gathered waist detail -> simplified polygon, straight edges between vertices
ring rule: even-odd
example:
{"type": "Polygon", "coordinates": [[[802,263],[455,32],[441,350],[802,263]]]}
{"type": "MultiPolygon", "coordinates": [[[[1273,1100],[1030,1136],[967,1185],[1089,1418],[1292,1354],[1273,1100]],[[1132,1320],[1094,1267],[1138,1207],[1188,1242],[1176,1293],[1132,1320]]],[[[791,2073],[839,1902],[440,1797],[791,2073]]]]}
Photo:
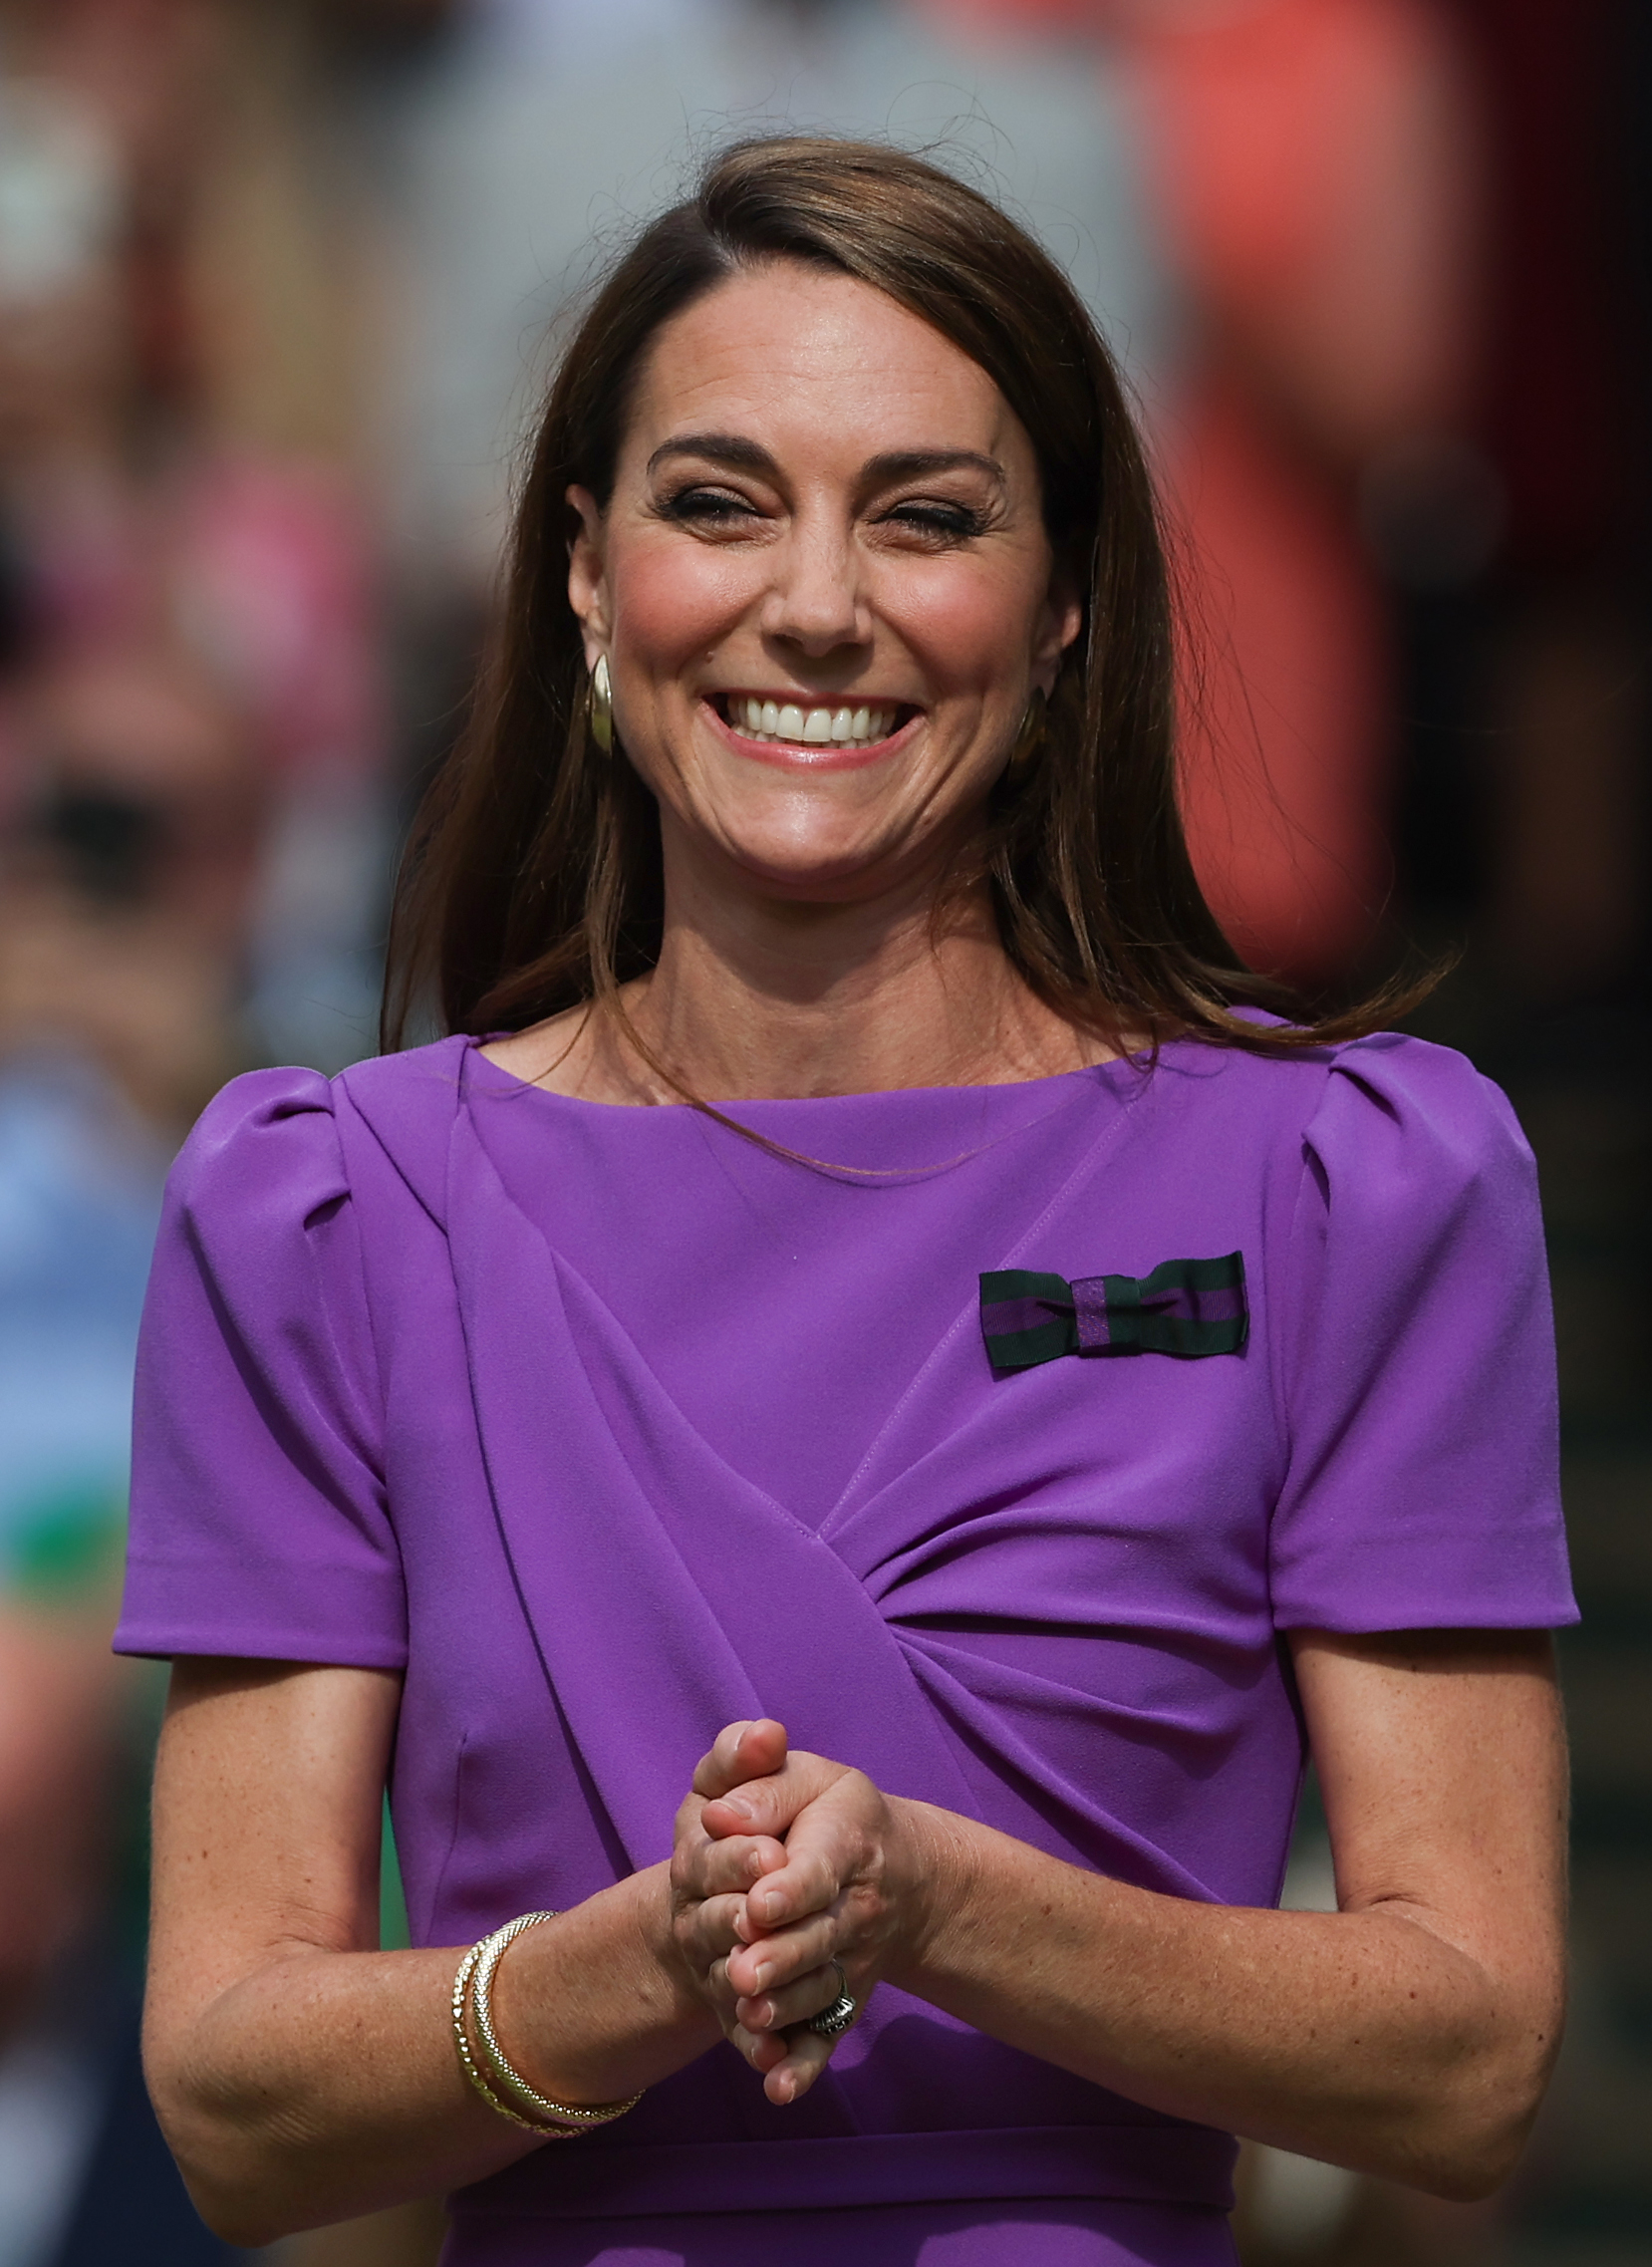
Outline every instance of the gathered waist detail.
{"type": "Polygon", "coordinates": [[[788,2140],[665,2144],[558,2151],[546,2166],[542,2197],[462,2192],[449,2205],[459,2220],[594,2218],[705,2212],[808,2210],[833,2207],[1033,2197],[1115,2199],[1228,2209],[1233,2203],[1232,2171],[1237,2146],[1230,2136],[1210,2128],[1156,2124],[1008,2128],[845,2135],[788,2140]]]}

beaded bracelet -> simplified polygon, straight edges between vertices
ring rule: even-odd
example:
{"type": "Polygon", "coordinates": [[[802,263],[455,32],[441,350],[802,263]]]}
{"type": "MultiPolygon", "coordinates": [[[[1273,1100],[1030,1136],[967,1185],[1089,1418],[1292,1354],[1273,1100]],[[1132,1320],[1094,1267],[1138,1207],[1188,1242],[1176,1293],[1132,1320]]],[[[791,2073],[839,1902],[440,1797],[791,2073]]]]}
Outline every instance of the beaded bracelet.
{"type": "Polygon", "coordinates": [[[640,2093],[622,2102],[592,2106],[563,2105],[539,2093],[513,2068],[500,2047],[491,2017],[490,1994],[494,1974],[505,1947],[521,1932],[543,1920],[558,1917],[552,1910],[526,1913],[479,1940],[466,1955],[455,1978],[452,2002],[454,2036],[461,2063],[472,2086],[493,2111],[519,2125],[549,2138],[569,2139],[625,2114],[642,2098],[640,2093]],[[467,1989],[470,2015],[490,2076],[484,2078],[473,2054],[465,2018],[467,1989]],[[502,2089],[535,2115],[526,2117],[504,2100],[496,2089],[502,2089]]]}

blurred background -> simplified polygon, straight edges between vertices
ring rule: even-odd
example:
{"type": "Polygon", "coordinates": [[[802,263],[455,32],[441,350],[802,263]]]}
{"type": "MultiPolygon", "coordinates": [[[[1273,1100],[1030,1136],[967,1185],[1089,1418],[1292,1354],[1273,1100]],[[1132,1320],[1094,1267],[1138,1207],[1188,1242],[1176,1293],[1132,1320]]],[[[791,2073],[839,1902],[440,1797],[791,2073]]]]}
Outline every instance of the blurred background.
{"type": "MultiPolygon", "coordinates": [[[[1577,1761],[1574,2016],[1554,2093],[1518,2181],[1490,2206],[1446,2207],[1265,2149],[1246,2154],[1241,2211],[1245,2267],[1643,2267],[1652,2257],[1652,1093],[1646,978],[1652,13],[1638,0],[0,0],[0,2267],[191,2267],[232,2258],[191,2215],[143,2104],[135,2043],[143,1925],[142,1785],[162,1674],[109,1657],[122,1529],[132,1346],[163,1172],[193,1114],[227,1075],[274,1060],[335,1070],[370,1051],[388,884],[406,815],[463,718],[520,434],[568,308],[604,256],[719,140],[792,122],[922,143],[1011,203],[1064,260],[1124,359],[1162,472],[1186,603],[1185,803],[1206,886],[1251,958],[1331,999],[1409,955],[1463,954],[1415,1027],[1466,1049],[1511,1091],[1540,1158],[1556,1285],[1569,1502],[1584,1626],[1562,1642],[1577,1761]]],[[[325,2232],[257,2255],[281,2267],[416,2267],[441,2241],[433,2207],[325,2232]]],[[[1288,1896],[1329,1902],[1328,1851],[1308,1804],[1288,1896]]]]}

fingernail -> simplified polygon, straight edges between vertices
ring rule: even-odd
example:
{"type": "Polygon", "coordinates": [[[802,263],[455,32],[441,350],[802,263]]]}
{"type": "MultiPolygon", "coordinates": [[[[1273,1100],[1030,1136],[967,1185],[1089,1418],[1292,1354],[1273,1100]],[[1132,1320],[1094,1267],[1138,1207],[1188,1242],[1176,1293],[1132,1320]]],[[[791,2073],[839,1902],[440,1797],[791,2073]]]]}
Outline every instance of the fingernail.
{"type": "Polygon", "coordinates": [[[749,1819],[755,1816],[751,1803],[738,1796],[729,1796],[721,1799],[724,1808],[739,1818],[749,1819]]]}
{"type": "Polygon", "coordinates": [[[783,1911],[783,1901],[776,1893],[764,1896],[751,1896],[747,1901],[754,1906],[759,1918],[766,1920],[773,1920],[783,1911]]]}
{"type": "Polygon", "coordinates": [[[753,1972],[755,1990],[760,1992],[766,1990],[771,1980],[774,1971],[768,1963],[761,1963],[753,1972]]]}

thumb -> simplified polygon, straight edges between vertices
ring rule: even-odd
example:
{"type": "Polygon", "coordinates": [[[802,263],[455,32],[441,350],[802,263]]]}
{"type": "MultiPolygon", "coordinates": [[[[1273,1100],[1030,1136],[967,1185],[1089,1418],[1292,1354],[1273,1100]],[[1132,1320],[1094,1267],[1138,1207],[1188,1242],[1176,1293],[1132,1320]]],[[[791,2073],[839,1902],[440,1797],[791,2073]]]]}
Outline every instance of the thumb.
{"type": "Polygon", "coordinates": [[[738,1784],[728,1795],[705,1802],[698,1820],[702,1831],[713,1839],[759,1835],[783,1842],[800,1816],[844,1777],[844,1767],[805,1752],[791,1753],[782,1771],[738,1784]]]}
{"type": "MultiPolygon", "coordinates": [[[[703,1798],[718,1799],[748,1780],[764,1778],[783,1769],[787,1758],[787,1738],[784,1726],[770,1718],[726,1726],[695,1770],[691,1791],[703,1798]]],[[[749,1831],[742,1826],[728,1831],[749,1831]]]]}

